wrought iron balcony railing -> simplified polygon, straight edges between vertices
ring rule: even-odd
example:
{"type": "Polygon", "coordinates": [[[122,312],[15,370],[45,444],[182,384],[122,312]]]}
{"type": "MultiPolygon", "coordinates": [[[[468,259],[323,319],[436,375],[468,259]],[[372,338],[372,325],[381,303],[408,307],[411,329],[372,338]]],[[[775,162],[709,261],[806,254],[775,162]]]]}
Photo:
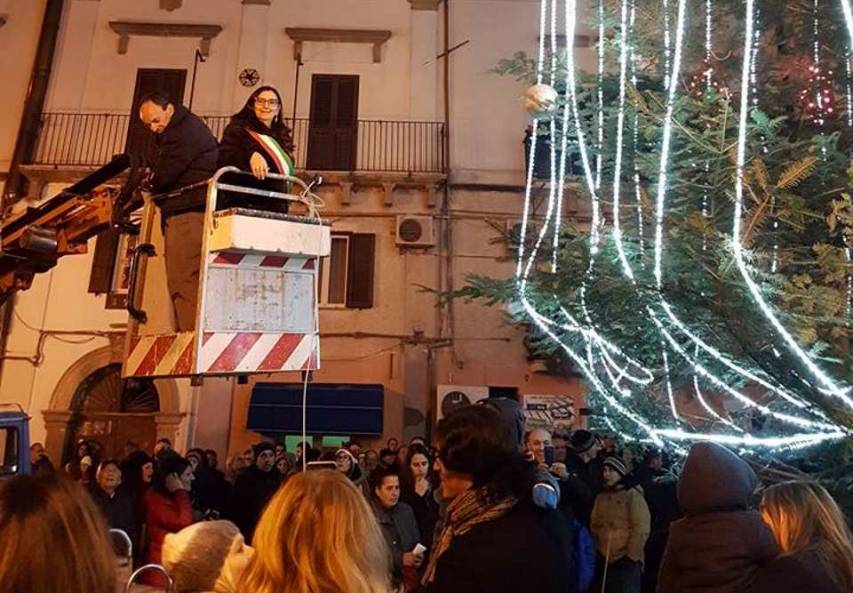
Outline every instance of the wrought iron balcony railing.
{"type": "MultiPolygon", "coordinates": [[[[325,122],[325,126],[305,118],[288,119],[293,135],[295,160],[298,169],[364,172],[441,173],[446,171],[443,122],[423,121],[360,120],[352,122],[325,122]]],[[[40,136],[32,165],[63,167],[82,167],[99,166],[116,154],[127,151],[129,134],[137,134],[141,141],[131,141],[137,150],[145,151],[153,141],[152,135],[134,126],[130,131],[131,119],[129,114],[110,113],[47,112],[42,114],[40,136]]],[[[229,121],[229,116],[201,115],[218,139],[229,121]]]]}

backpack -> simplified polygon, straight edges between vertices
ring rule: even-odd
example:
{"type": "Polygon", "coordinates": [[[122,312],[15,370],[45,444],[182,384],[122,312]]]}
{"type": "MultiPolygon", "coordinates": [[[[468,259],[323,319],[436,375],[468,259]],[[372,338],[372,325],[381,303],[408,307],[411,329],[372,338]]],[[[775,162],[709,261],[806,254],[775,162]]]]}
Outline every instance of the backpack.
{"type": "Polygon", "coordinates": [[[590,532],[584,525],[573,519],[572,524],[575,535],[574,555],[575,573],[575,591],[578,593],[586,593],[590,591],[592,586],[595,575],[596,563],[596,550],[594,541],[590,532]]]}

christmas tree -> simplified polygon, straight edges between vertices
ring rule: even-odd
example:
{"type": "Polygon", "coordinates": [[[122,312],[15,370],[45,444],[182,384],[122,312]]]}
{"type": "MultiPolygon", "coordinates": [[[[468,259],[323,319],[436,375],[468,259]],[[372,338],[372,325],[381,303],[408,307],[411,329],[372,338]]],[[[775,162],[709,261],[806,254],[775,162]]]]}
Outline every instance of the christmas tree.
{"type": "Polygon", "coordinates": [[[519,53],[497,65],[496,71],[533,85],[525,103],[535,118],[531,165],[546,158],[548,176],[539,181],[529,172],[525,227],[518,240],[518,273],[508,280],[474,276],[453,297],[508,304],[515,313],[510,321],[527,325],[530,355],[548,359],[552,372],[583,374],[596,424],[628,439],[683,449],[696,440],[715,440],[755,454],[783,478],[804,471],[833,482],[835,493],[849,491],[853,426],[853,372],[850,365],[853,221],[849,63],[851,32],[845,27],[844,0],[832,2],[688,2],[684,0],[605,0],[593,25],[600,33],[598,73],[581,73],[572,52],[552,42],[563,23],[569,40],[577,27],[576,4],[544,1],[539,57],[519,53]],[[575,191],[590,208],[590,223],[560,215],[564,191],[575,191]],[[552,108],[546,91],[554,88],[558,97],[552,108]]]}

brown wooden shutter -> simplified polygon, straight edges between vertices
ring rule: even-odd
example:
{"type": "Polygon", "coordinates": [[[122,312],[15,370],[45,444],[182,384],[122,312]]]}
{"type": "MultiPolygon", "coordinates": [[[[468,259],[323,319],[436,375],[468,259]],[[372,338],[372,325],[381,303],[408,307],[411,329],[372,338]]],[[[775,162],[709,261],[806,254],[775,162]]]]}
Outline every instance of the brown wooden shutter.
{"type": "Polygon", "coordinates": [[[96,243],[90,279],[88,292],[99,294],[109,293],[112,285],[112,279],[115,262],[120,236],[120,232],[115,230],[107,230],[98,235],[96,243]]]}
{"type": "Polygon", "coordinates": [[[350,236],[350,249],[347,274],[347,283],[346,306],[350,308],[369,308],[373,306],[375,255],[375,234],[360,234],[356,233],[350,236]]]}

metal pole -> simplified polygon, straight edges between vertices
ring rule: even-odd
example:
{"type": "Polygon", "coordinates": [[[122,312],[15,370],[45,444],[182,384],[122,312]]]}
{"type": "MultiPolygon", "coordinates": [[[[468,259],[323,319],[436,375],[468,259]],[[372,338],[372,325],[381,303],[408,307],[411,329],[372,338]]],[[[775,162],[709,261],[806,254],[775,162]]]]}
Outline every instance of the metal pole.
{"type": "Polygon", "coordinates": [[[188,107],[189,110],[192,111],[196,81],[197,71],[199,62],[206,62],[206,57],[197,49],[195,50],[193,72],[192,76],[190,95],[188,107]]]}
{"type": "Polygon", "coordinates": [[[300,71],[303,64],[302,60],[301,51],[297,56],[296,63],[297,61],[296,68],[293,104],[291,126],[293,134],[295,135],[295,120],[296,116],[299,87],[300,71]]]}

